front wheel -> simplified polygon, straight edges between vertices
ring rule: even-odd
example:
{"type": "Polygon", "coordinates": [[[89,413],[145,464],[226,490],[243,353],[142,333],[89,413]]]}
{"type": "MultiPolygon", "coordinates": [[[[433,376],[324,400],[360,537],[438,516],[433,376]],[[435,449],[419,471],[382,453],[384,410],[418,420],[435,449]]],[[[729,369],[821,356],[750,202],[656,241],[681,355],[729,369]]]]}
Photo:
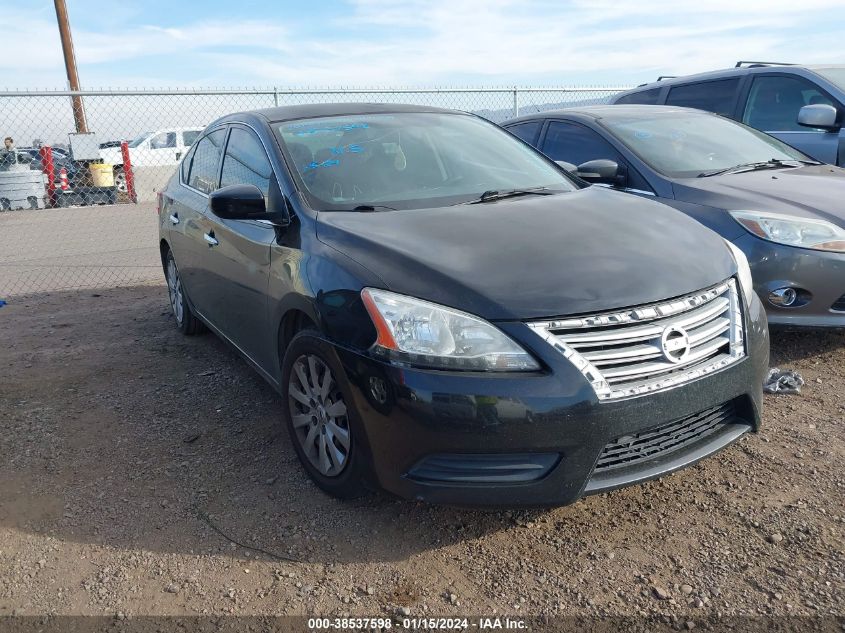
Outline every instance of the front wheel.
{"type": "Polygon", "coordinates": [[[345,374],[333,348],[309,330],[296,334],[285,352],[282,365],[283,373],[282,388],[284,420],[298,456],[308,474],[321,489],[337,498],[348,499],[360,497],[366,493],[365,483],[368,467],[361,445],[362,435],[345,374]]]}

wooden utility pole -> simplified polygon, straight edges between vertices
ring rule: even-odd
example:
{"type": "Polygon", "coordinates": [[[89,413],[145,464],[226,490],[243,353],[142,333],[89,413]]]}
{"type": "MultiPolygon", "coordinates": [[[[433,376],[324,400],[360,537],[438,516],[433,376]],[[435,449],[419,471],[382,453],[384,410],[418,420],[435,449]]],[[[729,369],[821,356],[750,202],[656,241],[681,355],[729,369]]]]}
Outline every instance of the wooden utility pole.
{"type": "MultiPolygon", "coordinates": [[[[70,90],[75,91],[80,90],[74,50],[65,0],[54,0],[66,70],[70,90]]],[[[87,133],[88,129],[82,97],[74,94],[71,98],[76,129],[77,133],[87,133]]]]}

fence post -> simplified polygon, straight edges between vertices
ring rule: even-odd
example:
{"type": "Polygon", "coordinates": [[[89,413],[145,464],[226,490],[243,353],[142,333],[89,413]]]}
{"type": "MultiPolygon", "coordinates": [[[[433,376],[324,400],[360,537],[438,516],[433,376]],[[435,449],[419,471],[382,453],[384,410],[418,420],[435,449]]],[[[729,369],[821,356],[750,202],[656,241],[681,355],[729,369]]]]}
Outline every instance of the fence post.
{"type": "Polygon", "coordinates": [[[53,157],[52,146],[42,146],[39,150],[39,154],[41,159],[42,169],[46,176],[47,181],[46,186],[48,200],[48,204],[51,208],[56,206],[55,179],[55,167],[53,157]]]}
{"type": "Polygon", "coordinates": [[[138,202],[134,181],[134,175],[128,144],[126,141],[121,141],[121,151],[125,181],[127,190],[127,196],[131,202],[136,203],[138,202]]]}
{"type": "Polygon", "coordinates": [[[276,107],[278,107],[279,103],[278,102],[279,92],[278,94],[278,89],[275,85],[273,89],[274,105],[276,107]]]}
{"type": "Polygon", "coordinates": [[[518,117],[519,115],[518,91],[518,87],[514,86],[513,93],[513,114],[514,118],[518,117]]]}

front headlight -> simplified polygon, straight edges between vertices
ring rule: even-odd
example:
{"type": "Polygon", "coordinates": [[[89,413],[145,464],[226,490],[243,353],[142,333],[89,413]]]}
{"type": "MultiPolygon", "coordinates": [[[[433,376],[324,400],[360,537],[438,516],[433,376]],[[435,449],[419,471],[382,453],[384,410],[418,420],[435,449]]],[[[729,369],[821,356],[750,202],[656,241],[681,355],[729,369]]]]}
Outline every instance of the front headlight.
{"type": "Polygon", "coordinates": [[[740,286],[747,305],[750,305],[754,293],[753,286],[753,282],[750,267],[746,256],[741,250],[728,240],[724,241],[729,248],[737,265],[740,286]]]}
{"type": "Polygon", "coordinates": [[[440,369],[481,371],[534,371],[540,368],[532,356],[492,324],[469,314],[422,300],[378,289],[366,288],[360,293],[365,306],[379,334],[373,349],[393,360],[416,366],[440,369]]]}
{"type": "Polygon", "coordinates": [[[731,216],[747,230],[758,237],[781,244],[817,250],[840,252],[845,252],[845,230],[827,221],[768,213],[736,210],[730,212],[731,216]]]}

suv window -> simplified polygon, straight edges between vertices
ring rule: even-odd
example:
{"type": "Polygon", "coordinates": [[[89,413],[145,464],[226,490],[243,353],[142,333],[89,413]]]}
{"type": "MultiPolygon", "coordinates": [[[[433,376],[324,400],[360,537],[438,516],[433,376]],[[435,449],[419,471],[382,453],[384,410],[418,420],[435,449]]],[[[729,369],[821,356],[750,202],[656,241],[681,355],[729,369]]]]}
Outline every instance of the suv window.
{"type": "Polygon", "coordinates": [[[666,101],[666,105],[690,107],[728,116],[732,115],[734,98],[739,84],[739,78],[727,79],[682,85],[671,88],[666,101]]]}
{"type": "Polygon", "coordinates": [[[521,123],[510,126],[506,128],[509,132],[524,141],[536,147],[537,143],[537,136],[543,121],[528,121],[530,122],[521,123]]]}
{"type": "Polygon", "coordinates": [[[261,190],[266,199],[269,194],[270,181],[272,176],[272,169],[264,147],[253,133],[238,127],[233,127],[229,138],[223,163],[221,179],[221,187],[236,184],[253,184],[261,190]]]}
{"type": "Polygon", "coordinates": [[[658,104],[659,96],[662,89],[663,88],[659,87],[625,95],[617,99],[614,103],[617,104],[638,104],[653,105],[658,104]]]}
{"type": "Polygon", "coordinates": [[[154,136],[150,141],[150,145],[151,149],[156,149],[175,148],[177,145],[175,132],[163,132],[154,136]]]}
{"type": "Polygon", "coordinates": [[[201,132],[201,130],[187,130],[182,132],[184,146],[192,146],[198,136],[201,132]]]}
{"type": "Polygon", "coordinates": [[[198,142],[194,151],[189,174],[188,185],[205,193],[209,193],[217,188],[217,181],[219,160],[222,152],[222,146],[225,139],[225,130],[220,129],[205,136],[198,142]]]}
{"type": "Polygon", "coordinates": [[[759,76],[754,79],[749,95],[742,121],[750,126],[763,131],[808,131],[807,127],[801,126],[797,123],[798,112],[804,105],[821,104],[836,105],[814,84],[804,78],[780,76],[759,76]]]}

